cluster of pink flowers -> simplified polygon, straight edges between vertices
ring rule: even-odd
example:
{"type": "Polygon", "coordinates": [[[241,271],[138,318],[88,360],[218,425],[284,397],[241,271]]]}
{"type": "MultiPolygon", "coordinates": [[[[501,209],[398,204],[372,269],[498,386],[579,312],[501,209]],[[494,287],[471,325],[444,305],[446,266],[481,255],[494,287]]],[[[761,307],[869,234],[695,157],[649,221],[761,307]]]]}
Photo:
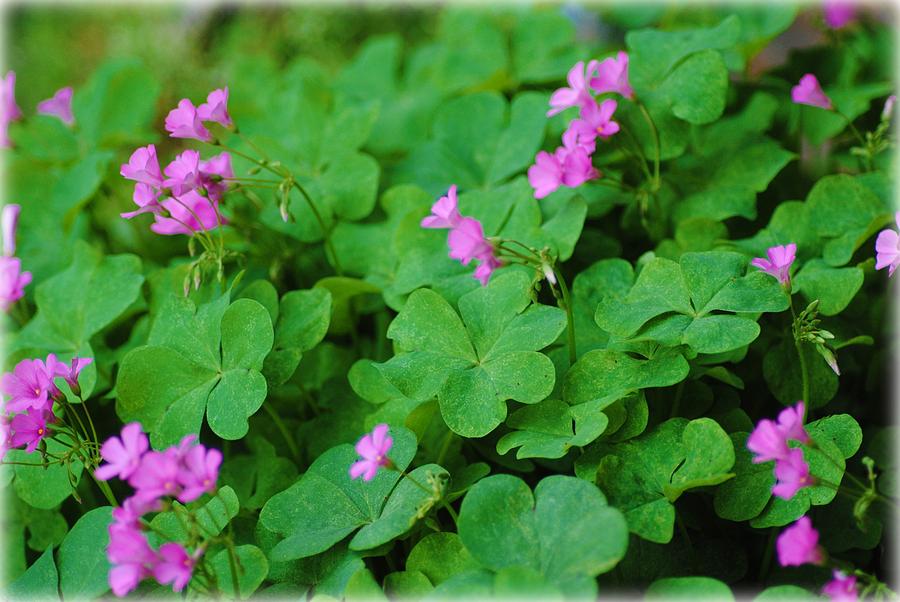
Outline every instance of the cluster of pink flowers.
{"type": "Polygon", "coordinates": [[[62,377],[75,394],[81,394],[78,380],[81,370],[93,361],[92,358],[75,358],[69,363],[59,361],[54,354],[49,354],[45,360],[37,359],[27,359],[20,362],[15,366],[12,372],[3,374],[0,378],[0,391],[3,395],[5,405],[2,420],[4,424],[5,438],[0,446],[1,456],[9,449],[26,446],[26,452],[31,453],[36,449],[40,442],[51,434],[50,425],[57,421],[53,408],[54,401],[62,398],[62,393],[54,382],[54,378],[62,377]]]}
{"type": "Polygon", "coordinates": [[[796,244],[790,243],[786,246],[777,246],[767,249],[767,258],[755,258],[751,261],[751,265],[774,277],[790,292],[791,287],[790,274],[790,269],[796,257],[796,244]]]}
{"type": "MultiPolygon", "coordinates": [[[[14,71],[9,71],[0,83],[0,147],[10,147],[12,144],[8,136],[9,124],[22,118],[23,114],[15,99],[15,93],[16,75],[14,71]]],[[[52,97],[37,103],[37,113],[56,117],[69,126],[74,125],[75,119],[72,110],[72,104],[73,88],[65,87],[54,93],[52,97]]]]}
{"type": "Polygon", "coordinates": [[[431,208],[432,213],[421,221],[421,227],[433,229],[449,229],[448,238],[449,256],[460,261],[463,265],[467,265],[474,259],[478,261],[478,265],[473,274],[483,285],[487,284],[494,270],[502,266],[502,262],[498,257],[494,246],[484,234],[482,225],[477,219],[461,215],[458,210],[457,185],[452,185],[445,196],[440,197],[431,208]]]}
{"type": "MultiPolygon", "coordinates": [[[[879,270],[888,267],[889,278],[895,271],[900,264],[900,235],[897,231],[890,229],[885,229],[880,232],[876,240],[875,248],[876,250],[876,262],[875,269],[879,270]]],[[[895,214],[895,221],[900,229],[900,211],[895,214]]]]}
{"type": "Polygon", "coordinates": [[[209,449],[196,442],[196,436],[188,435],[177,445],[162,451],[149,450],[149,442],[139,423],[131,423],[124,426],[119,437],[111,437],[102,446],[101,455],[107,463],[97,468],[95,475],[98,479],[107,480],[116,477],[127,481],[136,491],[113,511],[114,522],[109,527],[110,542],[107,548],[107,555],[112,567],[109,573],[109,583],[114,595],[123,596],[134,589],[144,579],[152,576],[159,584],[172,584],[174,592],[181,592],[191,579],[195,563],[205,550],[201,545],[192,554],[180,543],[173,542],[165,543],[156,551],[150,547],[140,519],[146,513],[162,510],[164,500],[171,497],[183,503],[194,501],[204,494],[215,492],[222,455],[217,449],[209,449]]]}
{"type": "MultiPolygon", "coordinates": [[[[808,564],[821,565],[825,564],[826,555],[823,549],[819,544],[819,534],[807,516],[803,516],[779,535],[776,544],[778,558],[780,566],[802,566],[808,564]]],[[[823,588],[822,593],[835,602],[855,602],[858,597],[856,578],[834,568],[831,580],[823,588]]]]}
{"type": "Polygon", "coordinates": [[[606,139],[620,131],[619,124],[611,120],[617,108],[617,100],[606,99],[598,103],[593,94],[615,93],[629,99],[634,99],[634,93],[628,81],[628,54],[620,51],[615,58],[609,58],[602,61],[578,62],[569,72],[567,78],[569,86],[555,91],[550,100],[551,109],[547,113],[548,117],[572,107],[579,107],[579,118],[572,121],[562,137],[563,145],[551,153],[544,151],[538,152],[534,164],[528,169],[528,179],[535,191],[534,196],[538,199],[544,198],[562,186],[576,187],[590,180],[601,177],[601,173],[593,166],[592,156],[596,149],[597,138],[606,139]]]}
{"type": "Polygon", "coordinates": [[[378,424],[374,428],[372,433],[364,435],[356,444],[355,449],[361,458],[350,467],[349,474],[352,480],[362,476],[364,481],[371,481],[376,475],[379,468],[392,466],[391,460],[386,456],[393,444],[393,439],[388,433],[389,428],[387,424],[378,424]]]}
{"type": "MultiPolygon", "coordinates": [[[[199,231],[209,231],[227,223],[219,208],[219,203],[227,189],[228,181],[234,177],[230,153],[223,152],[203,162],[197,150],[187,150],[178,155],[164,170],[160,169],[155,146],[151,144],[134,151],[126,164],[121,165],[120,175],[136,182],[132,200],[138,207],[136,211],[121,213],[122,217],[128,219],[144,213],[151,213],[155,217],[150,229],[160,235],[192,234],[199,231]]],[[[189,99],[182,99],[166,118],[165,127],[172,138],[186,138],[209,142],[214,139],[204,124],[214,122],[227,127],[233,125],[227,111],[228,87],[210,92],[207,102],[196,108],[189,99]]]]}
{"type": "Polygon", "coordinates": [[[2,240],[3,252],[0,258],[0,310],[7,311],[18,300],[24,296],[24,288],[32,281],[32,274],[26,271],[22,272],[21,260],[15,256],[16,246],[16,235],[20,206],[16,204],[9,204],[4,206],[0,215],[0,229],[2,229],[2,240]]]}
{"type": "Polygon", "coordinates": [[[796,441],[807,445],[811,440],[803,426],[805,411],[804,401],[800,401],[796,406],[784,409],[778,416],[777,422],[767,419],[761,420],[747,440],[747,448],[755,454],[752,462],[757,463],[775,461],[774,471],[777,481],[772,490],[773,494],[783,499],[791,499],[799,489],[814,484],[814,480],[809,473],[809,467],[804,458],[802,449],[789,447],[788,441],[796,441]]]}

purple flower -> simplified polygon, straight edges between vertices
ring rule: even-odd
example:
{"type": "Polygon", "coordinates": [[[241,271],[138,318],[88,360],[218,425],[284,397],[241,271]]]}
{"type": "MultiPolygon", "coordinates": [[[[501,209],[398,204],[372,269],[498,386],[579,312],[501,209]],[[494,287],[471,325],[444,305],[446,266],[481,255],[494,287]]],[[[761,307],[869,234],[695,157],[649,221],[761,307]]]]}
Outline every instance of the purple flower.
{"type": "Polygon", "coordinates": [[[809,473],[809,467],[803,457],[802,449],[791,449],[786,457],[776,460],[774,472],[778,482],[772,487],[772,493],[778,497],[787,500],[791,499],[799,489],[815,484],[809,473]]]}
{"type": "Polygon", "coordinates": [[[803,516],[791,526],[787,528],[779,535],[776,545],[780,566],[801,566],[805,564],[820,564],[824,559],[822,551],[818,545],[819,533],[813,528],[810,520],[807,516],[803,516]]]}
{"type": "Polygon", "coordinates": [[[587,81],[596,70],[598,65],[598,61],[592,60],[587,65],[586,70],[583,60],[575,64],[567,74],[568,87],[560,88],[553,93],[549,103],[552,108],[546,112],[548,118],[568,108],[576,106],[582,106],[593,99],[587,87],[587,81]]]}
{"type": "Polygon", "coordinates": [[[68,364],[64,362],[58,362],[55,371],[55,376],[62,376],[73,392],[80,393],[80,391],[75,392],[79,387],[78,380],[80,373],[85,367],[93,362],[93,358],[78,358],[77,356],[72,358],[71,362],[68,364]]]}
{"type": "Polygon", "coordinates": [[[21,262],[19,258],[2,256],[0,259],[0,309],[7,311],[16,301],[24,296],[24,288],[32,281],[32,276],[30,272],[23,272],[21,269],[21,262]]]}
{"type": "Polygon", "coordinates": [[[143,454],[137,467],[131,475],[128,481],[136,491],[135,495],[142,504],[167,496],[176,496],[180,494],[181,488],[178,479],[180,466],[175,448],[170,448],[162,452],[150,451],[143,454]]]}
{"type": "Polygon", "coordinates": [[[121,165],[120,173],[124,178],[132,180],[158,188],[162,187],[164,180],[158,161],[155,145],[151,144],[150,145],[136,149],[130,157],[128,163],[121,165]]]}
{"type": "Polygon", "coordinates": [[[163,235],[172,235],[181,234],[192,235],[196,232],[213,230],[220,225],[224,225],[228,222],[218,211],[216,202],[202,196],[195,191],[191,191],[184,195],[176,198],[166,198],[159,203],[170,216],[156,215],[155,220],[151,227],[152,232],[163,235]]]}
{"type": "Polygon", "coordinates": [[[159,214],[163,209],[159,202],[161,194],[160,190],[148,184],[136,182],[133,195],[133,201],[139,208],[134,211],[121,213],[120,217],[127,219],[146,213],[150,213],[159,214]]]}
{"type": "Polygon", "coordinates": [[[355,479],[362,475],[364,481],[371,481],[375,476],[379,468],[391,466],[391,462],[387,455],[393,444],[393,439],[388,434],[388,424],[378,424],[374,428],[372,433],[364,435],[356,444],[355,449],[362,459],[354,463],[350,468],[349,472],[351,479],[355,479]]]}
{"type": "MultiPolygon", "coordinates": [[[[875,269],[878,270],[888,267],[888,273],[890,278],[900,264],[900,233],[891,229],[885,229],[880,232],[876,240],[875,248],[876,250],[876,262],[875,269]]],[[[900,229],[900,212],[895,213],[895,221],[900,229]]]]}
{"type": "Polygon", "coordinates": [[[785,246],[777,246],[769,248],[767,251],[768,260],[764,258],[755,258],[751,261],[751,265],[759,268],[766,273],[774,277],[786,288],[790,288],[790,269],[796,257],[796,244],[791,243],[785,246]]]}
{"type": "Polygon", "coordinates": [[[61,394],[51,379],[55,376],[56,359],[54,354],[50,354],[47,359],[47,363],[39,359],[26,359],[19,362],[14,368],[12,373],[5,373],[0,380],[0,392],[9,397],[6,403],[6,409],[11,412],[18,412],[30,409],[41,410],[50,409],[52,405],[51,398],[61,394]]]}
{"type": "Polygon", "coordinates": [[[209,197],[214,200],[220,200],[227,188],[229,180],[234,178],[234,173],[231,160],[231,155],[227,152],[223,152],[205,161],[200,162],[199,167],[201,182],[209,197]]]}
{"type": "Polygon", "coordinates": [[[133,422],[124,426],[121,432],[121,438],[113,436],[106,441],[101,448],[101,455],[107,463],[97,469],[94,475],[101,480],[108,480],[114,477],[126,480],[140,467],[143,454],[150,448],[147,436],[143,433],[141,423],[133,422]]]}
{"type": "Polygon", "coordinates": [[[833,578],[823,588],[822,593],[835,602],[854,602],[858,599],[857,584],[857,580],[855,576],[847,575],[841,571],[835,569],[833,572],[833,578]]]}
{"type": "Polygon", "coordinates": [[[14,71],[9,71],[0,83],[0,146],[5,147],[11,146],[11,142],[7,135],[9,123],[17,120],[22,117],[22,113],[15,100],[15,89],[16,75],[14,71]]]}
{"type": "Polygon", "coordinates": [[[177,108],[170,111],[165,119],[165,128],[170,134],[171,138],[177,138],[194,139],[205,142],[211,142],[212,138],[211,134],[203,125],[197,109],[189,99],[182,99],[178,104],[177,108]]]}
{"type": "Polygon", "coordinates": [[[502,266],[502,262],[493,255],[492,253],[478,257],[479,264],[478,267],[474,270],[473,275],[483,286],[486,286],[494,270],[502,266]]]}
{"type": "Polygon", "coordinates": [[[634,99],[634,92],[630,85],[628,77],[628,65],[629,59],[627,53],[619,51],[616,58],[608,58],[604,60],[599,64],[597,76],[590,80],[590,87],[598,94],[609,92],[617,93],[629,99],[634,99]]]}
{"type": "Polygon", "coordinates": [[[801,79],[798,85],[792,88],[792,99],[794,103],[803,104],[817,107],[828,110],[832,110],[833,106],[831,101],[823,91],[817,79],[814,74],[805,74],[801,79]]]}
{"type": "Polygon", "coordinates": [[[458,226],[462,218],[458,210],[457,187],[454,183],[449,189],[446,195],[439,198],[431,207],[431,214],[421,220],[421,227],[426,228],[438,229],[445,228],[454,228],[458,226]]]}
{"type": "Polygon", "coordinates": [[[184,455],[181,462],[182,466],[178,474],[178,481],[184,488],[178,498],[183,504],[193,501],[206,493],[211,493],[215,490],[218,477],[219,467],[222,461],[222,453],[215,449],[207,449],[202,445],[196,445],[187,451],[184,455]]]}
{"type": "Polygon", "coordinates": [[[564,142],[571,145],[557,148],[553,155],[543,151],[537,154],[534,165],[529,168],[528,173],[529,182],[535,190],[535,198],[540,200],[556,190],[559,186],[576,187],[589,180],[599,178],[600,174],[593,166],[589,153],[575,142],[570,130],[564,137],[564,142]]]}
{"type": "Polygon", "coordinates": [[[539,151],[535,159],[535,162],[528,170],[527,174],[529,182],[534,189],[534,198],[541,199],[547,196],[559,188],[562,183],[562,166],[555,154],[551,154],[545,151],[539,151]]]}
{"type": "Polygon", "coordinates": [[[608,98],[598,105],[592,100],[583,106],[580,113],[581,119],[574,120],[569,128],[575,132],[579,141],[595,140],[598,136],[605,139],[617,133],[621,127],[611,119],[617,107],[617,101],[608,98]]]}
{"type": "Polygon", "coordinates": [[[74,124],[75,120],[72,110],[72,101],[73,91],[72,87],[64,87],[56,92],[52,98],[40,102],[37,106],[37,112],[40,114],[58,117],[64,123],[70,126],[74,124]]]}
{"type": "Polygon", "coordinates": [[[12,430],[11,443],[11,447],[15,448],[27,443],[25,451],[31,453],[35,450],[40,441],[48,436],[48,423],[54,422],[55,418],[52,412],[48,410],[30,410],[26,413],[18,414],[13,417],[10,424],[12,430]]]}
{"type": "Polygon", "coordinates": [[[810,443],[810,438],[803,426],[803,421],[805,413],[805,406],[803,401],[799,401],[794,407],[788,407],[781,411],[778,417],[778,428],[785,438],[789,440],[794,440],[806,444],[810,443]]]}
{"type": "Polygon", "coordinates": [[[754,453],[753,463],[762,463],[787,457],[789,450],[785,435],[773,420],[763,419],[757,425],[747,440],[747,448],[754,453]]]}
{"type": "Polygon", "coordinates": [[[460,261],[463,265],[467,265],[474,259],[492,253],[493,247],[489,240],[485,237],[481,223],[476,219],[469,217],[463,217],[455,228],[451,230],[448,236],[448,244],[450,248],[449,256],[460,261]]]}
{"type": "Polygon", "coordinates": [[[197,113],[202,121],[210,121],[218,123],[225,127],[229,127],[233,124],[231,118],[227,111],[228,95],[228,86],[212,91],[207,98],[207,102],[200,105],[197,109],[197,113]]]}
{"type": "Polygon", "coordinates": [[[198,151],[192,150],[186,150],[179,155],[164,169],[164,173],[167,177],[163,183],[164,187],[168,188],[174,196],[179,197],[202,186],[200,171],[200,155],[198,151]]]}
{"type": "Polygon", "coordinates": [[[108,560],[112,566],[108,574],[108,582],[114,594],[119,597],[123,597],[138,586],[139,582],[152,574],[152,570],[157,562],[157,556],[150,547],[144,534],[137,526],[124,523],[114,522],[108,527],[109,537],[109,543],[106,549],[108,560]]]}
{"type": "Polygon", "coordinates": [[[824,20],[828,27],[835,29],[841,29],[854,20],[856,15],[856,9],[854,3],[843,0],[824,0],[822,7],[824,20]]]}
{"type": "Polygon", "coordinates": [[[0,229],[2,229],[3,253],[4,256],[14,256],[16,248],[16,235],[18,220],[21,208],[19,204],[7,204],[3,206],[2,213],[0,217],[0,229]]]}
{"type": "Polygon", "coordinates": [[[193,556],[189,555],[183,546],[179,543],[169,542],[160,546],[158,554],[158,561],[153,570],[153,577],[161,584],[172,584],[175,592],[181,592],[191,579],[194,566],[200,550],[193,556]]]}
{"type": "Polygon", "coordinates": [[[564,147],[556,150],[556,155],[562,166],[562,185],[574,188],[590,180],[599,178],[601,175],[599,171],[593,167],[590,155],[582,148],[565,149],[564,147]]]}
{"type": "Polygon", "coordinates": [[[140,527],[140,520],[143,515],[148,512],[160,510],[162,506],[158,500],[142,500],[134,496],[124,499],[121,506],[117,507],[112,510],[113,519],[119,524],[125,526],[129,526],[136,529],[140,527]]]}

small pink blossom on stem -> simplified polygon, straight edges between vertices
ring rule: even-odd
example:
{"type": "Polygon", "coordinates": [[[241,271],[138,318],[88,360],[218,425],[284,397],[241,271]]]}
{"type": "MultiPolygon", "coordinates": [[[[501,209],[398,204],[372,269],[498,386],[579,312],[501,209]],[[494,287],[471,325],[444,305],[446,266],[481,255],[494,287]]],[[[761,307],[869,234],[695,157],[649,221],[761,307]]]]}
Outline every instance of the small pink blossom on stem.
{"type": "Polygon", "coordinates": [[[217,201],[221,199],[227,188],[230,180],[234,178],[234,173],[232,165],[231,156],[228,152],[223,152],[199,163],[199,168],[201,184],[207,191],[209,198],[217,201]]]}
{"type": "Polygon", "coordinates": [[[846,0],[824,0],[822,7],[824,21],[831,29],[841,29],[853,21],[856,16],[856,8],[854,2],[849,2],[846,0]]]}
{"type": "Polygon", "coordinates": [[[790,269],[796,257],[796,244],[791,243],[784,246],[777,246],[769,248],[767,252],[768,259],[764,258],[756,258],[751,261],[751,264],[777,279],[786,288],[790,288],[790,269]]]}
{"type": "Polygon", "coordinates": [[[205,122],[214,122],[226,127],[232,126],[233,122],[227,110],[228,97],[229,95],[228,86],[212,91],[208,96],[206,102],[197,107],[197,112],[201,120],[205,122]]]}
{"type": "Polygon", "coordinates": [[[101,448],[101,456],[107,463],[99,467],[95,472],[95,476],[101,480],[108,480],[114,477],[126,480],[139,468],[143,455],[149,448],[149,442],[147,436],[143,433],[141,423],[133,422],[124,426],[121,432],[121,437],[110,437],[101,448]]]}
{"type": "Polygon", "coordinates": [[[178,496],[178,500],[183,503],[188,503],[197,499],[205,493],[211,493],[215,491],[220,467],[222,460],[222,453],[216,449],[207,449],[202,445],[198,444],[189,449],[181,459],[182,466],[178,474],[178,481],[183,486],[183,490],[178,496]]]}
{"type": "Polygon", "coordinates": [[[478,280],[483,286],[487,286],[490,278],[494,271],[503,265],[502,262],[491,253],[479,257],[479,264],[473,273],[473,277],[478,280]]]}
{"type": "Polygon", "coordinates": [[[108,574],[108,582],[114,594],[119,597],[123,597],[136,588],[143,579],[152,575],[158,560],[157,556],[150,546],[144,533],[135,525],[117,522],[113,522],[109,527],[109,543],[106,549],[108,560],[112,566],[108,574]]]}
{"type": "Polygon", "coordinates": [[[446,195],[439,198],[431,207],[431,214],[423,218],[420,225],[424,228],[439,229],[454,228],[458,226],[462,218],[458,210],[457,187],[454,183],[449,189],[446,195]]]}
{"type": "Polygon", "coordinates": [[[157,188],[162,188],[164,180],[158,161],[155,145],[151,144],[150,145],[136,149],[130,157],[128,163],[121,165],[120,174],[125,178],[157,188]]]}
{"type": "Polygon", "coordinates": [[[22,113],[15,100],[15,89],[16,75],[14,71],[9,71],[6,75],[0,82],[0,147],[8,147],[12,146],[12,142],[8,139],[8,127],[11,122],[22,118],[22,113]]]}
{"type": "Polygon", "coordinates": [[[772,493],[776,496],[786,500],[792,499],[799,489],[813,485],[814,481],[809,472],[809,467],[804,459],[802,449],[790,449],[786,458],[776,459],[774,472],[778,482],[772,487],[772,493]]]}
{"type": "MultiPolygon", "coordinates": [[[[879,270],[887,267],[890,278],[900,264],[900,235],[897,231],[890,229],[885,229],[880,232],[876,240],[875,248],[876,252],[876,262],[875,269],[879,270]]],[[[900,211],[895,214],[895,221],[900,229],[900,211]]]]}
{"type": "Polygon", "coordinates": [[[593,165],[589,154],[582,147],[574,146],[572,148],[560,147],[552,154],[542,151],[537,154],[534,165],[529,168],[528,173],[529,182],[535,190],[534,195],[536,199],[544,198],[556,190],[562,185],[569,187],[576,187],[590,180],[599,178],[601,174],[593,165]]]}
{"type": "Polygon", "coordinates": [[[576,132],[580,140],[591,140],[599,137],[605,139],[617,133],[620,128],[619,124],[611,119],[617,107],[617,101],[608,98],[598,105],[593,100],[582,107],[580,114],[581,118],[572,122],[570,129],[576,132]]]}
{"type": "Polygon", "coordinates": [[[29,410],[28,412],[15,415],[12,419],[10,425],[12,430],[11,447],[15,448],[26,444],[25,452],[33,453],[40,442],[49,435],[48,423],[54,422],[55,418],[52,412],[48,410],[29,410]]]}
{"type": "Polygon", "coordinates": [[[469,217],[463,217],[456,227],[452,229],[448,236],[448,244],[450,248],[449,256],[460,261],[463,265],[467,265],[474,259],[493,253],[493,247],[489,240],[485,237],[481,223],[476,219],[469,217]]]}
{"type": "Polygon", "coordinates": [[[154,222],[150,227],[153,232],[163,235],[175,235],[179,234],[192,235],[197,232],[214,230],[217,226],[228,224],[227,220],[218,211],[218,204],[194,191],[190,191],[186,194],[177,198],[168,198],[160,201],[160,205],[168,213],[169,217],[157,214],[154,222]]]}
{"type": "Polygon", "coordinates": [[[815,75],[813,74],[805,74],[801,79],[798,85],[792,88],[792,99],[794,103],[803,104],[817,107],[828,110],[832,110],[833,106],[831,100],[823,91],[815,75]]]}
{"type": "Polygon", "coordinates": [[[391,460],[386,456],[393,444],[393,439],[388,434],[388,424],[377,424],[371,434],[366,434],[356,443],[355,450],[362,458],[351,466],[349,472],[351,479],[355,479],[362,476],[364,481],[371,481],[375,476],[379,468],[392,466],[391,460]]]}
{"type": "Polygon", "coordinates": [[[587,83],[596,71],[599,63],[595,60],[588,62],[586,69],[584,61],[580,61],[571,68],[567,75],[568,87],[557,89],[552,95],[549,103],[552,108],[546,112],[548,118],[570,107],[581,106],[588,102],[593,101],[587,83]]]}
{"type": "Polygon", "coordinates": [[[787,457],[789,450],[785,436],[774,421],[767,419],[762,419],[747,439],[747,448],[754,453],[753,463],[762,463],[787,457]]]}
{"type": "Polygon", "coordinates": [[[834,602],[856,602],[858,598],[857,584],[857,580],[855,576],[846,574],[841,571],[834,569],[832,579],[823,588],[822,593],[834,602]]]}
{"type": "Polygon", "coordinates": [[[9,257],[15,255],[16,245],[16,236],[18,221],[21,209],[20,205],[16,204],[6,204],[3,207],[0,217],[0,228],[2,231],[3,255],[9,257]]]}
{"type": "Polygon", "coordinates": [[[779,536],[776,543],[779,563],[782,566],[801,566],[805,564],[821,564],[824,559],[823,551],[818,544],[819,538],[818,532],[813,528],[810,520],[807,516],[803,516],[791,526],[785,529],[779,536]]]}
{"type": "Polygon", "coordinates": [[[787,440],[794,440],[805,444],[809,444],[811,440],[803,425],[803,421],[805,413],[805,405],[803,401],[799,401],[796,406],[786,408],[779,413],[777,426],[779,430],[787,440]]]}
{"type": "Polygon", "coordinates": [[[148,184],[137,182],[134,189],[133,200],[138,207],[135,211],[120,213],[120,217],[127,219],[146,213],[150,213],[159,214],[163,209],[159,202],[161,191],[148,184]]]}
{"type": "Polygon", "coordinates": [[[80,389],[78,379],[81,372],[85,367],[93,362],[93,358],[83,358],[73,357],[70,363],[58,362],[56,369],[55,375],[63,377],[66,382],[75,394],[80,394],[80,389]]]}
{"type": "Polygon", "coordinates": [[[57,117],[64,123],[69,126],[75,124],[75,119],[72,110],[72,103],[73,91],[72,87],[64,87],[56,92],[51,98],[40,102],[37,106],[37,112],[40,114],[57,117]]]}
{"type": "Polygon", "coordinates": [[[599,63],[597,76],[590,80],[590,86],[596,93],[600,94],[610,92],[617,93],[629,99],[634,99],[634,93],[630,85],[628,75],[628,68],[629,58],[627,53],[620,51],[615,58],[608,58],[599,63]]]}
{"type": "Polygon", "coordinates": [[[30,272],[22,271],[20,258],[12,257],[2,256],[0,259],[0,310],[4,311],[8,311],[13,304],[24,296],[24,288],[32,281],[32,276],[30,272]]]}
{"type": "Polygon", "coordinates": [[[37,410],[52,409],[52,399],[61,393],[52,380],[55,375],[56,360],[55,355],[49,354],[46,364],[42,359],[26,359],[21,361],[14,367],[13,372],[4,374],[0,379],[0,392],[7,396],[6,409],[11,412],[19,412],[32,409],[37,410]]]}
{"type": "Polygon", "coordinates": [[[135,496],[142,502],[148,502],[167,496],[175,497],[180,494],[181,488],[178,478],[180,467],[177,455],[172,447],[162,452],[150,451],[143,454],[138,466],[131,475],[128,481],[136,490],[135,496]]]}
{"type": "Polygon", "coordinates": [[[212,142],[212,136],[202,123],[200,116],[197,109],[189,99],[182,99],[178,104],[177,108],[170,111],[165,119],[165,128],[170,134],[172,138],[194,139],[205,142],[212,142]]]}
{"type": "Polygon", "coordinates": [[[191,579],[195,563],[200,554],[199,550],[193,555],[189,555],[183,546],[179,543],[169,542],[160,546],[158,554],[158,561],[153,570],[154,578],[161,584],[172,584],[174,592],[181,592],[191,579]]]}
{"type": "Polygon", "coordinates": [[[559,188],[562,183],[562,163],[557,159],[556,154],[551,154],[545,151],[540,151],[535,158],[535,163],[528,170],[527,174],[529,182],[534,189],[534,198],[539,199],[544,198],[559,188]]]}
{"type": "Polygon", "coordinates": [[[194,150],[186,150],[177,156],[164,170],[164,174],[167,176],[163,183],[164,187],[170,189],[174,196],[179,197],[200,187],[202,183],[200,172],[200,153],[194,150]]]}

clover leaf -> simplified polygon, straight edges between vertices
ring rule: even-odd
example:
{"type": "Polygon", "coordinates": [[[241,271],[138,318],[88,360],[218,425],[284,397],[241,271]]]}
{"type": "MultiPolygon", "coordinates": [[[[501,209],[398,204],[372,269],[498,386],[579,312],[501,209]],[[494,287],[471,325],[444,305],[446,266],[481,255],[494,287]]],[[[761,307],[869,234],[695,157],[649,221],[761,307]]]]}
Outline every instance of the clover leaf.
{"type": "Polygon", "coordinates": [[[609,420],[596,404],[587,403],[574,406],[570,406],[560,400],[548,399],[537,404],[521,408],[510,415],[505,422],[507,426],[516,430],[503,436],[497,443],[497,453],[505,454],[512,449],[518,447],[517,458],[541,457],[546,458],[561,458],[574,446],[584,446],[596,439],[605,430],[609,420]]]}
{"type": "Polygon", "coordinates": [[[563,588],[576,587],[598,575],[612,570],[623,557],[627,546],[627,525],[619,510],[608,505],[603,493],[591,484],[569,476],[555,475],[543,479],[533,491],[519,478],[508,475],[494,475],[478,482],[463,499],[458,525],[460,538],[473,557],[485,567],[498,572],[515,567],[535,570],[550,582],[563,588]]]}
{"type": "Polygon", "coordinates": [[[265,307],[250,299],[239,299],[229,305],[230,295],[226,293],[215,300],[197,307],[190,300],[173,295],[167,299],[151,329],[148,344],[135,348],[123,358],[117,382],[117,412],[124,421],[139,420],[151,437],[151,441],[156,448],[175,444],[186,434],[199,432],[205,412],[209,426],[216,434],[226,439],[239,439],[248,432],[247,419],[262,405],[267,393],[266,381],[260,371],[264,360],[272,347],[274,337],[270,316],[265,307]]]}
{"type": "Polygon", "coordinates": [[[637,438],[614,444],[598,442],[576,462],[576,472],[580,476],[596,483],[609,496],[611,503],[624,511],[630,531],[644,539],[659,543],[668,543],[672,538],[675,516],[674,502],[687,490],[722,483],[735,476],[731,471],[735,458],[733,444],[725,432],[713,419],[703,418],[691,421],[681,418],[673,418],[659,425],[653,430],[637,438]]]}
{"type": "Polygon", "coordinates": [[[508,399],[534,404],[551,394],[555,381],[555,370],[550,359],[538,351],[554,342],[565,327],[565,317],[560,309],[531,303],[531,280],[522,272],[509,272],[493,279],[489,285],[464,295],[459,302],[459,314],[439,294],[427,289],[416,290],[408,299],[406,305],[388,329],[388,335],[402,352],[379,367],[387,379],[406,396],[423,401],[437,396],[443,418],[450,429],[464,437],[481,437],[490,432],[506,418],[508,399]]]}

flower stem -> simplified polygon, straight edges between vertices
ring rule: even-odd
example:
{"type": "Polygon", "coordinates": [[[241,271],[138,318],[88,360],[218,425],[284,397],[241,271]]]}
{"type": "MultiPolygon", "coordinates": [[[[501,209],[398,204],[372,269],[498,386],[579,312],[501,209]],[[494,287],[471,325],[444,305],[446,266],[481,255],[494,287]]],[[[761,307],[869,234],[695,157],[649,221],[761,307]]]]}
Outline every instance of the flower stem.
{"type": "Polygon", "coordinates": [[[810,386],[807,363],[802,347],[801,342],[796,336],[794,325],[796,324],[797,318],[790,292],[788,292],[789,298],[789,303],[792,319],[792,335],[800,364],[802,384],[802,400],[804,403],[804,410],[803,423],[808,422],[808,416],[810,413],[810,386]]]}
{"type": "Polygon", "coordinates": [[[93,470],[89,470],[91,476],[101,491],[109,502],[113,507],[118,507],[119,504],[115,496],[112,491],[107,482],[101,480],[96,477],[93,470]]]}
{"type": "Polygon", "coordinates": [[[556,275],[560,288],[562,294],[563,308],[566,314],[567,326],[568,355],[570,366],[577,362],[577,358],[574,319],[574,315],[570,293],[564,277],[559,269],[554,267],[554,272],[556,275]]]}
{"type": "MultiPolygon", "coordinates": [[[[411,482],[426,493],[428,494],[429,498],[432,498],[435,492],[427,488],[419,482],[408,473],[403,470],[399,470],[401,476],[405,478],[411,482]]],[[[444,498],[442,494],[438,501],[447,510],[454,522],[453,524],[458,526],[458,515],[449,503],[444,498]]]]}
{"type": "Polygon", "coordinates": [[[660,183],[660,170],[661,148],[659,133],[652,118],[644,105],[639,101],[635,101],[638,107],[651,130],[654,140],[655,147],[654,168],[654,173],[652,185],[652,190],[655,191],[659,189],[660,183]]]}
{"type": "Polygon", "coordinates": [[[270,416],[283,437],[295,462],[299,463],[300,455],[297,445],[280,416],[267,403],[263,403],[263,408],[270,416]]]}

